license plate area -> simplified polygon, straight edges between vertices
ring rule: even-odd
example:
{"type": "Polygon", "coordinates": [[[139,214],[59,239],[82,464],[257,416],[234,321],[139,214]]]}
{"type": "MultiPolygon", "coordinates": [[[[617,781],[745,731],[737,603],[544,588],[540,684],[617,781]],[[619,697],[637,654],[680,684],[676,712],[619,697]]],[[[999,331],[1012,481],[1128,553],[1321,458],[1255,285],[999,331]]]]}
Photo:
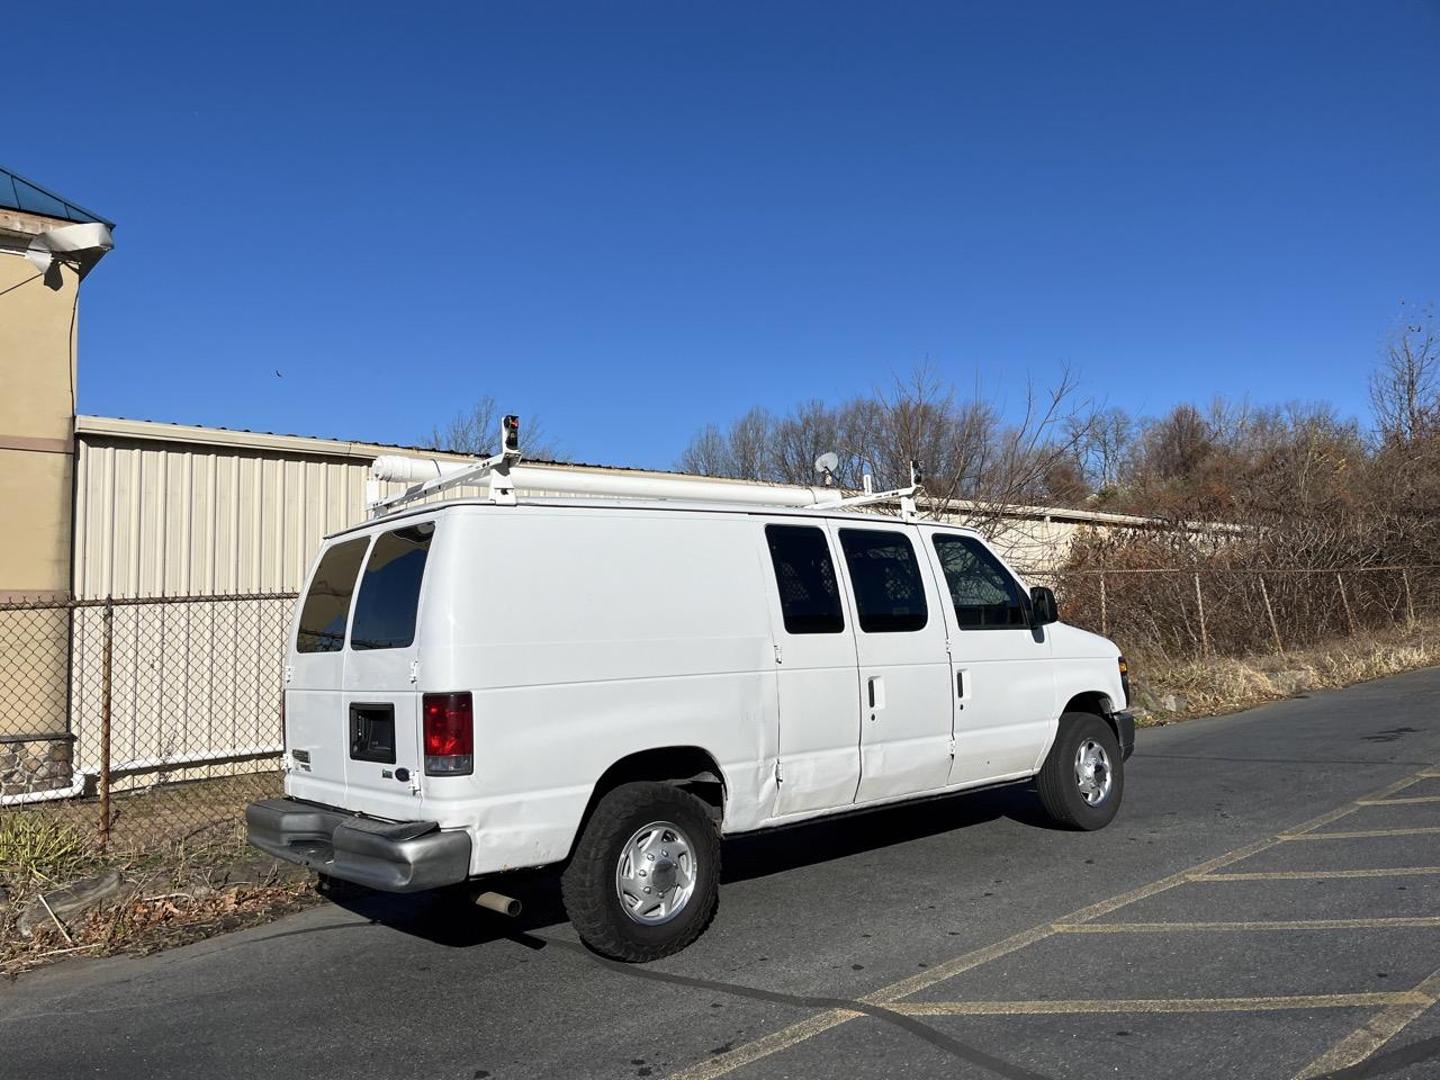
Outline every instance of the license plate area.
{"type": "Polygon", "coordinates": [[[364,704],[356,703],[349,706],[350,756],[352,760],[391,764],[396,762],[395,716],[393,704],[364,704]]]}

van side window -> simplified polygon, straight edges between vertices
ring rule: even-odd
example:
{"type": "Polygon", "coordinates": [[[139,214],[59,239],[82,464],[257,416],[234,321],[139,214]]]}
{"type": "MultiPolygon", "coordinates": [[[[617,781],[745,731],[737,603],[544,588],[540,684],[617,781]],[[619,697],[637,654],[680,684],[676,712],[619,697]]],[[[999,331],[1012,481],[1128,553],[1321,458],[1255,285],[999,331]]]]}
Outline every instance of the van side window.
{"type": "Polygon", "coordinates": [[[1029,620],[1022,592],[1017,582],[981,542],[971,537],[935,534],[933,540],[952,600],[959,628],[965,629],[1014,628],[1029,626],[1029,620]]]}
{"type": "Polygon", "coordinates": [[[767,525],[765,531],[779,592],[785,630],[791,634],[839,633],[844,631],[844,617],[829,547],[822,529],[811,526],[767,525]]]}
{"type": "Polygon", "coordinates": [[[840,529],[839,536],[854,591],[860,628],[867,633],[919,631],[928,623],[928,613],[923,582],[912,544],[905,534],[888,530],[840,529]]]}
{"type": "Polygon", "coordinates": [[[296,645],[298,653],[337,652],[343,647],[346,624],[355,583],[368,543],[368,538],[362,537],[337,544],[329,548],[322,557],[302,606],[296,645]]]}
{"type": "Polygon", "coordinates": [[[381,534],[376,540],[361,583],[351,633],[351,649],[368,650],[409,647],[414,640],[420,589],[434,527],[433,521],[381,534]]]}

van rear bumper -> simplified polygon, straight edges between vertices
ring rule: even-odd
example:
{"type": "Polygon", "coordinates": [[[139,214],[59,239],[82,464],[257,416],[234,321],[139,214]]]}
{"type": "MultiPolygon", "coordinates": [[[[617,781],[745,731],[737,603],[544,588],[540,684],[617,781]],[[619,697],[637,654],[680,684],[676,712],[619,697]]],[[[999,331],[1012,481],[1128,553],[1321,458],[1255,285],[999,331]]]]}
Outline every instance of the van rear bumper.
{"type": "Polygon", "coordinates": [[[246,809],[248,842],[271,855],[330,876],[386,892],[413,892],[459,883],[469,878],[471,839],[465,831],[441,830],[436,822],[390,822],[286,798],[274,798],[250,804],[246,809]]]}

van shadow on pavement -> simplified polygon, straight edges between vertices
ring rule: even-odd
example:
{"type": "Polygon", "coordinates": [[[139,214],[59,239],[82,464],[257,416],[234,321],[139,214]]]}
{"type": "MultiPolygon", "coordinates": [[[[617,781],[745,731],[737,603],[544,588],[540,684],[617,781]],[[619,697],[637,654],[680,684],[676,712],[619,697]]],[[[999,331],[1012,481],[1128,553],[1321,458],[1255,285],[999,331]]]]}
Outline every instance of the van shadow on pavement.
{"type": "MultiPolygon", "coordinates": [[[[1029,787],[1012,786],[978,793],[964,793],[849,814],[727,839],[722,850],[722,884],[756,879],[989,822],[1005,817],[1036,828],[1053,828],[1043,816],[1029,787]]],[[[469,948],[500,940],[510,940],[538,950],[546,944],[532,932],[568,922],[562,902],[558,868],[501,875],[484,884],[522,901],[522,915],[511,919],[476,907],[469,899],[474,887],[449,889],[414,895],[380,893],[338,881],[326,893],[332,902],[368,920],[449,948],[469,948]]]]}

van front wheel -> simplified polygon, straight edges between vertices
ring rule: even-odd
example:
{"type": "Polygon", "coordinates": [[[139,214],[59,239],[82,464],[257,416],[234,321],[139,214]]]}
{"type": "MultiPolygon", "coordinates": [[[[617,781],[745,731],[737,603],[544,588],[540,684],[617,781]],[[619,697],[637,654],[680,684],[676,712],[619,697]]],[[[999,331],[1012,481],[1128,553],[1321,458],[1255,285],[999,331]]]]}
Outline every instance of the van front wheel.
{"type": "Polygon", "coordinates": [[[713,918],[718,905],[720,841],[705,804],[686,791],[664,783],[639,782],[620,785],[603,796],[583,830],[572,859],[561,880],[565,909],[583,942],[602,956],[627,962],[647,962],[680,951],[697,939],[713,918]]]}
{"type": "Polygon", "coordinates": [[[1096,830],[1109,824],[1117,812],[1122,799],[1124,783],[1123,758],[1114,732],[1103,718],[1089,713],[1067,713],[1062,716],[1057,736],[1035,782],[1039,801],[1050,820],[1061,827],[1078,830],[1096,830]]]}

